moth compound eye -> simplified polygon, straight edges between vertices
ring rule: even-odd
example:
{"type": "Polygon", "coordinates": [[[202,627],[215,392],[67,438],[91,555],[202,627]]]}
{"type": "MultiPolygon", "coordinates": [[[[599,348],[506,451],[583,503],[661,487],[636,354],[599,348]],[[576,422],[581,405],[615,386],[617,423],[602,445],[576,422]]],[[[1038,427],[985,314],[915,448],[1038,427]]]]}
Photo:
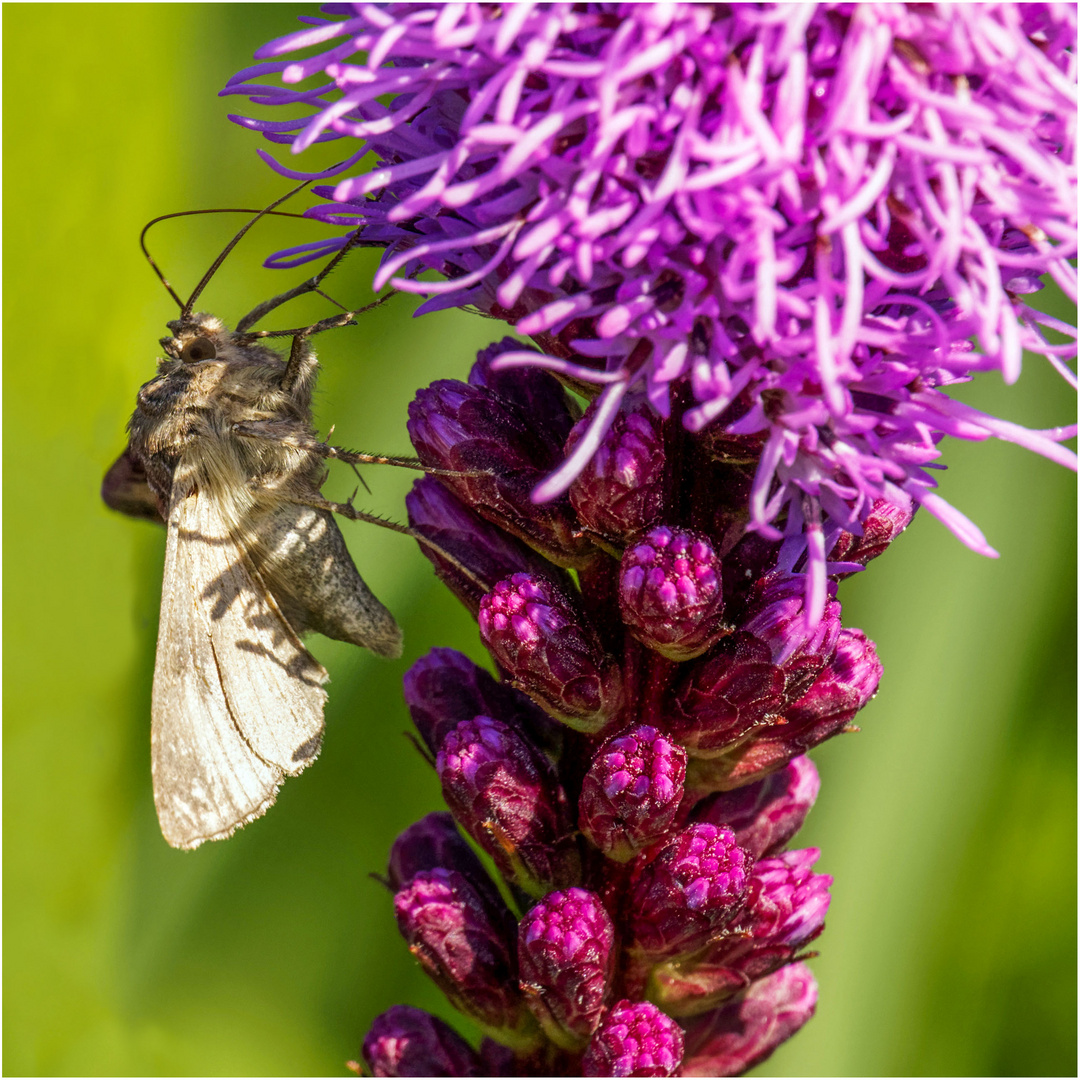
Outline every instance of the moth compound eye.
{"type": "Polygon", "coordinates": [[[187,363],[194,363],[213,359],[217,356],[214,344],[207,337],[198,337],[187,344],[183,349],[180,355],[181,360],[187,363]]]}

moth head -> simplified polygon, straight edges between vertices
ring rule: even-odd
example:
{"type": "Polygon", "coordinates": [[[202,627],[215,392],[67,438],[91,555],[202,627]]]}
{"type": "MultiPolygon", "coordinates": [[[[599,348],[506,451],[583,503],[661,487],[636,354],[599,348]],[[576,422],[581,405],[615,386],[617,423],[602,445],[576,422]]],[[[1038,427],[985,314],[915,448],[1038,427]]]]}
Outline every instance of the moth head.
{"type": "Polygon", "coordinates": [[[212,316],[200,314],[190,318],[175,320],[167,324],[173,335],[159,340],[168,357],[186,364],[194,364],[217,359],[233,336],[220,320],[212,316]]]}

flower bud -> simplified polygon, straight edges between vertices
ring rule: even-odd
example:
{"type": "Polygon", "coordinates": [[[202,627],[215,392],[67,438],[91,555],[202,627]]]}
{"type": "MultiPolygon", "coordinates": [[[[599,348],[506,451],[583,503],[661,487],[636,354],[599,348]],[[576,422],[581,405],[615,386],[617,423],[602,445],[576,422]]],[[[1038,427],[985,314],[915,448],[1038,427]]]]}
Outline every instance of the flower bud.
{"type": "Polygon", "coordinates": [[[426,466],[456,471],[464,475],[442,478],[464,503],[560,565],[575,565],[587,558],[591,546],[580,535],[567,496],[536,505],[530,497],[535,486],[562,461],[561,451],[513,403],[491,390],[451,380],[441,380],[418,392],[409,408],[408,432],[420,459],[426,466]]]}
{"type": "Polygon", "coordinates": [[[688,1022],[686,1029],[686,1052],[681,1075],[711,1077],[740,1075],[766,1059],[782,1043],[793,1035],[813,1016],[817,1001],[817,985],[806,964],[796,963],[784,967],[775,973],[754,983],[744,994],[720,1008],[688,1022]]]}
{"type": "Polygon", "coordinates": [[[528,1005],[550,1038],[565,1049],[578,1050],[583,1048],[599,1023],[613,973],[615,958],[615,932],[610,917],[596,894],[579,887],[550,893],[525,914],[518,928],[518,957],[520,984],[528,1005]]]}
{"type": "Polygon", "coordinates": [[[693,662],[675,688],[664,714],[671,734],[694,756],[714,756],[778,712],[782,702],[785,680],[782,670],[773,664],[769,646],[748,633],[739,631],[722,640],[710,655],[693,662]]]}
{"type": "MultiPolygon", "coordinates": [[[[626,406],[617,414],[595,453],[569,489],[569,498],[582,523],[592,532],[620,546],[624,540],[646,528],[663,515],[664,507],[665,454],[662,432],[662,418],[646,403],[642,402],[633,407],[626,406]]],[[[569,455],[592,424],[596,409],[594,402],[570,432],[564,452],[569,455]]]]}
{"type": "Polygon", "coordinates": [[[436,869],[454,870],[461,874],[479,891],[494,903],[502,903],[498,892],[476,854],[458,831],[451,814],[444,811],[431,813],[402,832],[395,841],[390,852],[387,876],[392,889],[399,891],[420,873],[436,869]]]}
{"type": "Polygon", "coordinates": [[[759,860],[754,867],[747,904],[739,918],[738,932],[721,939],[688,960],[659,966],[651,974],[649,997],[673,1016],[699,1015],[717,1006],[731,995],[792,961],[804,947],[821,933],[830,899],[828,890],[833,878],[810,872],[820,853],[813,848],[784,853],[780,856],[759,860]]]}
{"type": "Polygon", "coordinates": [[[618,663],[604,652],[598,636],[569,597],[542,575],[516,574],[500,583],[482,600],[478,619],[481,638],[498,663],[506,669],[515,685],[526,692],[553,715],[580,731],[596,732],[602,729],[615,713],[621,701],[621,675],[618,663]]]}
{"type": "Polygon", "coordinates": [[[798,832],[815,801],[820,787],[820,779],[816,767],[808,757],[800,756],[791,761],[782,770],[745,786],[713,795],[695,809],[693,815],[695,820],[731,827],[735,835],[736,842],[757,859],[777,852],[798,832]]]}
{"type": "Polygon", "coordinates": [[[415,662],[404,677],[404,697],[417,730],[431,752],[436,755],[445,735],[463,720],[470,720],[481,714],[495,716],[510,726],[528,733],[546,745],[556,738],[561,729],[530,698],[512,687],[498,682],[485,670],[456,650],[436,647],[415,662]]]}
{"type": "Polygon", "coordinates": [[[882,668],[873,644],[859,629],[845,629],[839,634],[835,656],[804,695],[784,712],[786,722],[764,732],[762,737],[738,748],[725,766],[726,779],[721,786],[734,787],[771,772],[844,729],[876,691],[882,668]]]}
{"type": "Polygon", "coordinates": [[[546,756],[502,721],[483,716],[459,723],[445,738],[435,761],[445,799],[456,820],[493,859],[502,874],[527,892],[539,896],[549,888],[576,884],[581,874],[580,860],[566,798],[546,756]]]}
{"type": "Polygon", "coordinates": [[[394,906],[399,928],[415,958],[455,1006],[491,1029],[517,1029],[521,1024],[524,1004],[517,985],[517,972],[513,944],[514,922],[509,910],[477,891],[463,875],[452,870],[438,869],[419,873],[395,895],[394,906]]]}
{"type": "Polygon", "coordinates": [[[457,565],[424,543],[419,544],[422,552],[432,563],[437,575],[475,616],[482,597],[497,581],[514,573],[523,571],[546,573],[554,578],[562,578],[562,572],[526,544],[478,515],[434,477],[423,477],[416,481],[405,500],[410,528],[453,557],[457,565]]]}
{"type": "Polygon", "coordinates": [[[629,920],[636,950],[652,959],[668,958],[695,951],[720,932],[741,909],[747,895],[753,862],[748,853],[736,845],[733,832],[725,827],[696,823],[681,832],[642,870],[632,885],[629,920]]]}
{"type": "Polygon", "coordinates": [[[616,1004],[605,1016],[589,1045],[582,1062],[583,1076],[602,1077],[673,1076],[679,1072],[684,1050],[684,1035],[678,1024],[650,1003],[623,1000],[616,1004]]]}
{"type": "Polygon", "coordinates": [[[568,399],[562,384],[549,372],[533,367],[518,367],[498,369],[493,366],[499,356],[508,352],[535,352],[538,358],[541,354],[518,340],[508,336],[477,353],[477,358],[468,375],[469,385],[489,390],[509,403],[528,419],[535,437],[543,440],[551,457],[559,459],[574,422],[568,404],[568,399]]]}
{"type": "Polygon", "coordinates": [[[858,563],[864,566],[879,555],[907,528],[913,517],[913,509],[910,503],[906,505],[898,505],[885,499],[879,499],[873,504],[870,514],[862,523],[862,536],[856,536],[849,532],[842,532],[828,557],[830,562],[858,563]]]}
{"type": "Polygon", "coordinates": [[[722,620],[724,607],[720,563],[708,538],[699,533],[656,525],[623,552],[619,575],[619,601],[622,617],[633,635],[647,646],[674,661],[685,661],[704,653],[727,632],[722,620]]]}
{"type": "Polygon", "coordinates": [[[405,1005],[396,1005],[376,1018],[363,1043],[362,1056],[373,1077],[474,1077],[484,1075],[480,1058],[464,1039],[443,1021],[420,1009],[405,1005]]]}
{"type": "Polygon", "coordinates": [[[603,745],[597,753],[583,782],[579,805],[579,825],[583,833],[608,857],[623,862],[632,858],[642,849],[659,841],[672,826],[682,801],[687,760],[685,751],[654,727],[638,724],[626,730],[603,745]]]}
{"type": "Polygon", "coordinates": [[[802,575],[777,574],[766,580],[758,594],[758,600],[750,617],[740,628],[768,644],[771,650],[773,663],[782,667],[785,677],[784,697],[787,702],[792,702],[802,695],[833,656],[841,627],[839,602],[828,600],[821,618],[815,626],[808,629],[805,622],[804,603],[805,580],[802,575]]]}

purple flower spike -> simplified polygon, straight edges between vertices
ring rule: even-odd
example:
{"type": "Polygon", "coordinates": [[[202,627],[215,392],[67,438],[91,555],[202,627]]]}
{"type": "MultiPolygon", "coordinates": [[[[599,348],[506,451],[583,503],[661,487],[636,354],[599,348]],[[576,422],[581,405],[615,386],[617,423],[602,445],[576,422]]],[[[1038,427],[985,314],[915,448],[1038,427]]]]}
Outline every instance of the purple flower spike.
{"type": "Polygon", "coordinates": [[[683,798],[687,756],[683,749],[651,725],[635,725],[604,744],[597,753],[583,782],[579,805],[579,824],[582,831],[605,855],[618,861],[628,861],[644,848],[661,840],[674,823],[683,798]]]}
{"type": "Polygon", "coordinates": [[[703,534],[661,525],[652,528],[623,552],[619,574],[619,601],[621,614],[632,634],[647,646],[674,661],[685,661],[701,655],[729,631],[722,621],[724,607],[720,563],[709,540],[703,534]]]}
{"type": "Polygon", "coordinates": [[[782,703],[785,681],[784,672],[772,662],[772,654],[768,645],[750,634],[739,631],[721,641],[711,654],[691,663],[676,686],[664,713],[670,732],[694,756],[714,756],[778,713],[782,703]]]}
{"type": "Polygon", "coordinates": [[[821,781],[814,763],[806,755],[791,760],[781,771],[734,790],[716,793],[696,808],[693,815],[696,820],[730,827],[735,833],[736,842],[758,859],[778,852],[799,829],[817,797],[821,781]]]}
{"type": "Polygon", "coordinates": [[[912,521],[914,509],[909,500],[900,505],[883,498],[874,503],[872,510],[862,524],[862,535],[854,535],[846,531],[841,533],[829,556],[829,562],[855,563],[864,566],[871,560],[879,556],[907,527],[912,521]]]}
{"type": "Polygon", "coordinates": [[[496,1031],[522,1031],[526,1010],[517,986],[516,960],[513,945],[514,919],[503,903],[494,904],[489,897],[477,891],[463,875],[451,870],[439,869],[419,873],[395,895],[394,904],[399,929],[416,959],[455,1006],[496,1031]]]}
{"type": "Polygon", "coordinates": [[[552,886],[561,887],[576,884],[580,876],[580,860],[566,798],[546,757],[535,746],[498,719],[482,716],[460,723],[445,738],[436,763],[445,801],[462,827],[493,858],[501,873],[531,895],[540,895],[552,886]]]}
{"type": "MultiPolygon", "coordinates": [[[[583,525],[616,548],[661,517],[664,511],[665,458],[661,417],[645,404],[639,401],[635,406],[624,405],[613,421],[595,453],[569,489],[570,500],[583,525]]],[[[594,424],[597,407],[595,401],[570,433],[566,446],[566,455],[570,457],[594,424]]]]}
{"type": "Polygon", "coordinates": [[[650,1003],[622,1000],[608,1012],[589,1045],[582,1062],[582,1075],[593,1077],[663,1077],[676,1075],[683,1059],[684,1045],[683,1031],[678,1024],[650,1003]]]}
{"type": "Polygon", "coordinates": [[[552,714],[578,730],[594,733],[607,726],[621,702],[621,675],[616,661],[605,653],[597,635],[571,601],[548,578],[526,574],[516,574],[498,584],[482,601],[478,617],[481,639],[499,664],[506,669],[515,685],[527,693],[552,714]]]}
{"type": "Polygon", "coordinates": [[[416,481],[405,500],[410,527],[418,534],[453,556],[458,566],[422,542],[420,548],[434,566],[437,575],[475,616],[483,596],[497,581],[514,573],[526,571],[559,577],[562,573],[533,549],[475,513],[434,477],[423,477],[416,481]]]}
{"type": "Polygon", "coordinates": [[[363,1043],[362,1056],[373,1077],[473,1077],[485,1075],[479,1055],[445,1022],[420,1009],[398,1004],[376,1018],[363,1043]]]}
{"type": "Polygon", "coordinates": [[[442,479],[464,503],[560,565],[576,565],[586,558],[591,547],[581,536],[566,498],[537,505],[531,500],[532,490],[549,469],[559,463],[561,452],[559,433],[545,430],[524,409],[491,388],[442,379],[419,391],[409,407],[408,431],[419,458],[425,465],[463,474],[442,479]]]}
{"type": "Polygon", "coordinates": [[[613,974],[615,933],[610,917],[596,894],[580,888],[549,893],[523,917],[518,929],[518,958],[521,987],[530,1008],[550,1038],[566,1050],[583,1049],[599,1022],[613,974]]]}
{"type": "Polygon", "coordinates": [[[686,1054],[682,1069],[682,1076],[720,1077],[741,1075],[753,1066],[763,1061],[782,1043],[793,1035],[813,1016],[817,1002],[817,984],[805,963],[794,963],[755,983],[739,998],[708,1014],[688,1022],[686,1029],[686,1054]]]}
{"type": "Polygon", "coordinates": [[[631,890],[631,909],[629,920],[635,940],[635,949],[651,959],[667,958],[695,951],[722,929],[741,910],[747,895],[754,860],[736,844],[733,832],[729,828],[699,823],[690,826],[671,841],[640,873],[631,890]]]}

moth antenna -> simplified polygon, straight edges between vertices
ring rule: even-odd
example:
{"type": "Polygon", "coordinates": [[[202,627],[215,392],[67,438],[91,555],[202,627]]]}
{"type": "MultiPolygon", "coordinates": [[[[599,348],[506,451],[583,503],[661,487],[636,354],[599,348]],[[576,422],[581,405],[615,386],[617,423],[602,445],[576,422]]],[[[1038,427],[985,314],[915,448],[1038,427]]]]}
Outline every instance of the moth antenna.
{"type": "Polygon", "coordinates": [[[262,210],[255,214],[234,236],[215,260],[200,281],[184,306],[181,313],[182,318],[189,317],[198,298],[218,269],[240,240],[255,223],[282,203],[308,186],[313,181],[305,180],[294,188],[262,210]]]}
{"type": "Polygon", "coordinates": [[[222,213],[245,213],[287,217],[310,220],[302,214],[265,209],[261,211],[254,208],[209,208],[203,209],[174,212],[158,216],[147,223],[141,231],[139,241],[142,253],[169,293],[183,312],[185,305],[168,281],[148,250],[145,241],[145,236],[151,227],[162,221],[185,216],[222,213]]]}

